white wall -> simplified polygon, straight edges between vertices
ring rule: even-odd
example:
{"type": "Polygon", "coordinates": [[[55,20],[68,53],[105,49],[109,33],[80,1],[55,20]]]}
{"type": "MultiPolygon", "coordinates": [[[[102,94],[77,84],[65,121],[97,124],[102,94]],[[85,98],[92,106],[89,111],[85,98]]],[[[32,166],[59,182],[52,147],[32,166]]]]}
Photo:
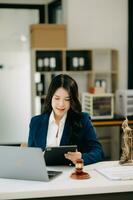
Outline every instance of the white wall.
{"type": "Polygon", "coordinates": [[[29,124],[31,116],[31,97],[30,76],[30,67],[31,69],[30,60],[30,49],[29,30],[29,26],[34,23],[38,23],[39,21],[38,12],[30,10],[23,10],[19,11],[15,9],[0,9],[0,25],[1,29],[0,34],[0,64],[4,66],[0,71],[0,144],[7,143],[19,143],[27,141],[28,136],[29,124]],[[22,37],[25,37],[26,40],[24,42],[22,37]]]}
{"type": "Polygon", "coordinates": [[[67,25],[68,33],[68,48],[113,48],[119,50],[119,88],[123,89],[127,88],[127,61],[128,55],[127,57],[128,27],[128,0],[64,0],[63,3],[64,15],[64,19],[67,25]]]}
{"type": "MultiPolygon", "coordinates": [[[[37,11],[27,10],[23,10],[19,11],[15,9],[0,9],[0,25],[1,29],[0,34],[0,65],[3,65],[3,67],[0,71],[0,144],[7,143],[17,143],[26,142],[28,138],[29,127],[29,123],[31,118],[31,100],[30,71],[31,67],[30,60],[30,49],[29,30],[29,26],[34,23],[39,23],[38,13],[37,11]],[[26,41],[22,41],[22,36],[26,37],[26,41]]],[[[15,3],[44,4],[50,2],[51,0],[0,0],[0,3],[15,3]]]]}

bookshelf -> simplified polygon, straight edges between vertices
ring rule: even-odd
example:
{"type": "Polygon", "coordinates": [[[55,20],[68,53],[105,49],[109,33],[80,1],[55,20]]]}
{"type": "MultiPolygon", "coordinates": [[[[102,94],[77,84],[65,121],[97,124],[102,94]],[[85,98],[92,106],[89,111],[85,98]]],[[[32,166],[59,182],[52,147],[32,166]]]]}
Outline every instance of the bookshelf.
{"type": "Polygon", "coordinates": [[[41,102],[43,103],[44,96],[46,95],[48,88],[52,78],[57,75],[61,73],[67,74],[71,76],[78,82],[80,96],[84,92],[88,92],[89,87],[98,85],[100,86],[104,85],[106,93],[114,93],[118,87],[118,51],[114,49],[78,49],[56,48],[31,48],[31,70],[32,102],[32,111],[33,115],[41,113],[41,102]],[[35,98],[37,100],[37,104],[36,102],[35,98]]]}

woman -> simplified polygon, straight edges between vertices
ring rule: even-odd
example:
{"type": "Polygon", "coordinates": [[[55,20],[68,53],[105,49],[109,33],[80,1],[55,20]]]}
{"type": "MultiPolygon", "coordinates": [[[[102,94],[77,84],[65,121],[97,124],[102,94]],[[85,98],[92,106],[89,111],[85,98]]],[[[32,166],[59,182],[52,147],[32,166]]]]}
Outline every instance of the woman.
{"type": "Polygon", "coordinates": [[[65,154],[65,158],[69,160],[74,164],[76,163],[76,160],[82,158],[85,165],[97,162],[103,160],[103,151],[101,145],[97,139],[95,130],[92,125],[91,120],[88,114],[81,112],[81,105],[78,98],[78,88],[77,84],[74,79],[69,76],[64,74],[60,74],[53,78],[49,87],[47,95],[44,109],[44,113],[38,116],[32,117],[30,125],[30,130],[28,142],[28,146],[33,147],[41,147],[44,151],[46,146],[51,146],[74,145],[78,146],[77,152],[69,152],[65,154]]]}

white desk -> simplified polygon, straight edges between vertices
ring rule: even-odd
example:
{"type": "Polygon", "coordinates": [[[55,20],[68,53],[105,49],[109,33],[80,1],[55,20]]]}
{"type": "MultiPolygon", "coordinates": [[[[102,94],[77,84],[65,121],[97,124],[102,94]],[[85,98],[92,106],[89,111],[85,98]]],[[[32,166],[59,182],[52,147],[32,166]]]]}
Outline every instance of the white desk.
{"type": "Polygon", "coordinates": [[[63,174],[54,179],[49,182],[45,182],[29,181],[5,179],[0,178],[0,199],[28,199],[33,198],[38,199],[53,200],[57,199],[66,200],[74,199],[78,200],[80,199],[84,200],[99,199],[97,200],[104,199],[109,199],[107,200],[116,199],[126,199],[124,200],[129,199],[127,200],[133,199],[133,180],[125,181],[112,181],[107,179],[103,176],[94,170],[95,167],[102,166],[104,167],[109,166],[113,166],[118,165],[117,161],[109,162],[103,162],[91,165],[84,167],[84,171],[87,171],[91,176],[91,178],[86,180],[74,180],[70,178],[70,174],[75,169],[71,167],[66,167],[62,168],[58,167],[52,167],[52,169],[54,168],[59,169],[63,169],[63,174]]]}

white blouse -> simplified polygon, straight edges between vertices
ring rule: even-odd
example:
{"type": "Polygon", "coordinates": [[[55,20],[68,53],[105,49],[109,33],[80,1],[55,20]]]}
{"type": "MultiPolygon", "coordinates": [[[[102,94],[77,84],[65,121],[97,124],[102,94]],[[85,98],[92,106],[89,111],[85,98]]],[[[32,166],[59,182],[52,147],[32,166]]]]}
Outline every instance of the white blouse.
{"type": "Polygon", "coordinates": [[[66,112],[60,121],[58,125],[55,121],[53,110],[50,115],[48,127],[47,139],[46,144],[47,147],[52,146],[59,146],[60,144],[60,143],[62,136],[64,128],[65,122],[66,120],[67,114],[66,112]]]}

